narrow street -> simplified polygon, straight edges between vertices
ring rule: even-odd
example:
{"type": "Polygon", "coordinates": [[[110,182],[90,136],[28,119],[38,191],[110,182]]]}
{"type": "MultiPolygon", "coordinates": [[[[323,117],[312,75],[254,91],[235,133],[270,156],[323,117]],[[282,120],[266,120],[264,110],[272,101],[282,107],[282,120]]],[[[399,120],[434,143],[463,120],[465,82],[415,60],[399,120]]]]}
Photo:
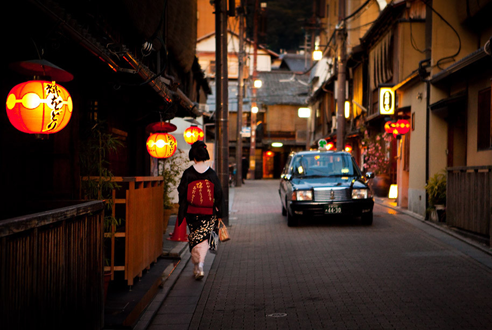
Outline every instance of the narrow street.
{"type": "Polygon", "coordinates": [[[356,220],[340,219],[336,221],[313,220],[295,228],[289,228],[281,211],[278,195],[278,180],[246,181],[243,187],[235,189],[230,218],[231,241],[221,244],[219,253],[208,257],[208,271],[202,282],[196,281],[191,276],[192,266],[190,261],[150,324],[149,329],[492,329],[492,257],[410,216],[376,204],[373,226],[363,226],[356,220]]]}

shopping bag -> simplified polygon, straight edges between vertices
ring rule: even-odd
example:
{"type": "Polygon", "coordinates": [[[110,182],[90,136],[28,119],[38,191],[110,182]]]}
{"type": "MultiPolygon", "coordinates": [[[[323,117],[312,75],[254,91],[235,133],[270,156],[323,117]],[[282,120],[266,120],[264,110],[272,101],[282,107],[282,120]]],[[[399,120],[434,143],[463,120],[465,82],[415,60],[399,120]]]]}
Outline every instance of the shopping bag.
{"type": "Polygon", "coordinates": [[[215,227],[211,230],[210,234],[208,244],[209,242],[209,249],[210,253],[215,254],[217,253],[217,251],[219,243],[219,236],[217,232],[217,227],[215,227]]]}
{"type": "Polygon", "coordinates": [[[221,221],[223,220],[219,220],[218,229],[219,227],[219,238],[221,242],[223,242],[231,239],[230,238],[227,228],[223,222],[221,221]]]}

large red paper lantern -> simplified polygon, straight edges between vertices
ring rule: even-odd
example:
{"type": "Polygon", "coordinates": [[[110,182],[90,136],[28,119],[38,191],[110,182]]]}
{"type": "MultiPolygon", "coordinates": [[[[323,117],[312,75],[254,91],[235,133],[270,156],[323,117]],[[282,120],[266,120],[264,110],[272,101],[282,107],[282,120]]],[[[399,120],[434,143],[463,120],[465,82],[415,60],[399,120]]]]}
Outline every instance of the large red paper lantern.
{"type": "Polygon", "coordinates": [[[175,138],[171,134],[161,132],[157,132],[150,135],[148,139],[146,144],[148,152],[152,157],[159,158],[168,158],[172,156],[175,152],[177,148],[177,142],[175,138]]]}
{"type": "Polygon", "coordinates": [[[392,134],[395,136],[398,135],[403,135],[407,133],[409,131],[410,127],[410,123],[406,120],[401,119],[395,122],[389,121],[385,123],[384,128],[387,133],[392,134]]]}
{"type": "Polygon", "coordinates": [[[203,130],[198,127],[193,125],[188,128],[184,131],[184,140],[190,145],[199,140],[203,141],[204,138],[204,134],[203,130]]]}
{"type": "Polygon", "coordinates": [[[50,134],[58,132],[64,128],[70,120],[73,108],[72,98],[66,89],[55,82],[35,80],[19,84],[12,88],[7,97],[6,106],[7,114],[10,121],[13,126],[20,131],[32,134],[50,134]]]}

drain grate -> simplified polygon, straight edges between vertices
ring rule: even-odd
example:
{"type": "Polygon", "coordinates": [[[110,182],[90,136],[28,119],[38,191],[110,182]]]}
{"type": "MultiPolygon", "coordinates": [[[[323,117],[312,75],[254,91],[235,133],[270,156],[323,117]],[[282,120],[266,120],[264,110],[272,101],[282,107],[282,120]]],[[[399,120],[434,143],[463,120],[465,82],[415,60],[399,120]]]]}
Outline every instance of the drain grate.
{"type": "Polygon", "coordinates": [[[285,317],[288,315],[285,313],[271,313],[273,314],[268,314],[265,316],[270,317],[278,318],[285,317]]]}

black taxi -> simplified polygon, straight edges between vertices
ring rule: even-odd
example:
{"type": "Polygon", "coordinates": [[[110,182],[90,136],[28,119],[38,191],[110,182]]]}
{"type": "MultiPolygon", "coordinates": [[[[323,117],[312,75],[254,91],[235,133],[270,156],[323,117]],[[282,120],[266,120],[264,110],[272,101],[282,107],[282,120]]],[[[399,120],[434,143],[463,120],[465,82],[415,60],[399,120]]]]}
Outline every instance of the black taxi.
{"type": "Polygon", "coordinates": [[[372,178],[372,173],[367,173],[364,178],[352,155],[344,151],[303,151],[290,154],[281,175],[279,191],[282,207],[282,214],[287,216],[288,226],[297,226],[303,217],[331,216],[338,215],[356,217],[360,216],[363,224],[371,225],[373,221],[373,211],[374,201],[366,180],[372,178]]]}

